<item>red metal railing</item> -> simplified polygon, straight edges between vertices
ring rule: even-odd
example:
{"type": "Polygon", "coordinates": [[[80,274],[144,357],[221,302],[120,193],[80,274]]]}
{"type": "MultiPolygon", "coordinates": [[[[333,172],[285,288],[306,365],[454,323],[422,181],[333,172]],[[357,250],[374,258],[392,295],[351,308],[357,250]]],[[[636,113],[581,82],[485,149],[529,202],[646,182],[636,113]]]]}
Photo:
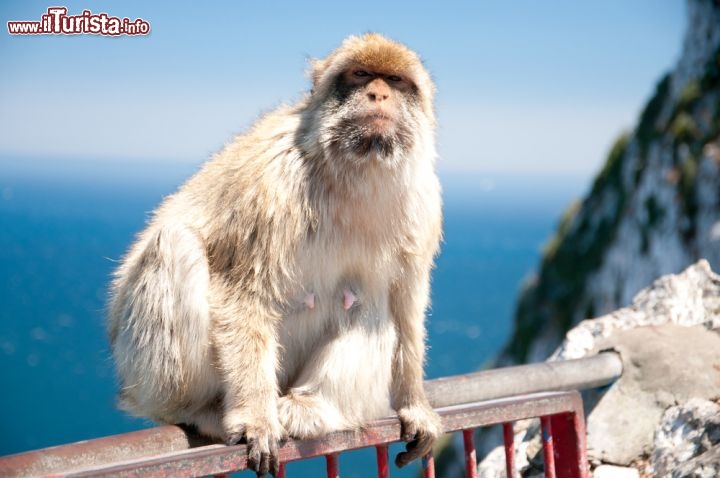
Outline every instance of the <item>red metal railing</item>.
{"type": "MultiPolygon", "coordinates": [[[[244,445],[228,446],[207,443],[173,425],[30,452],[0,458],[0,476],[33,475],[76,477],[101,476],[220,476],[246,468],[246,450],[244,445]]],[[[437,408],[445,433],[461,432],[465,449],[465,468],[468,477],[476,477],[477,465],[473,434],[475,428],[498,424],[503,425],[508,477],[516,478],[512,422],[535,417],[541,417],[546,478],[586,478],[588,469],[585,451],[585,429],[582,402],[578,391],[540,393],[437,408]]],[[[325,455],[328,478],[339,478],[338,453],[364,447],[376,447],[378,477],[389,477],[388,444],[400,441],[401,428],[397,417],[376,421],[360,432],[335,432],[319,439],[286,442],[279,448],[279,458],[284,463],[325,455]]],[[[435,477],[433,456],[429,455],[423,461],[424,477],[435,477]]],[[[284,478],[286,468],[282,464],[279,476],[284,478]]]]}

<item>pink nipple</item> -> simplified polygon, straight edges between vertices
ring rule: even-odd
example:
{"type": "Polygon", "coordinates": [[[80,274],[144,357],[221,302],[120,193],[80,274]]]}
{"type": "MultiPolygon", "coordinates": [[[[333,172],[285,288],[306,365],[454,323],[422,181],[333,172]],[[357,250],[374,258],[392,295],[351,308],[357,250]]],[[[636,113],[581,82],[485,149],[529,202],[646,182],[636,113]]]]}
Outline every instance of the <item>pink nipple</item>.
{"type": "Polygon", "coordinates": [[[314,293],[311,293],[307,294],[303,301],[307,308],[312,310],[315,306],[315,295],[314,293]]]}
{"type": "Polygon", "coordinates": [[[357,297],[350,291],[348,290],[344,290],[343,295],[343,308],[346,310],[350,309],[355,302],[357,301],[357,297]]]}

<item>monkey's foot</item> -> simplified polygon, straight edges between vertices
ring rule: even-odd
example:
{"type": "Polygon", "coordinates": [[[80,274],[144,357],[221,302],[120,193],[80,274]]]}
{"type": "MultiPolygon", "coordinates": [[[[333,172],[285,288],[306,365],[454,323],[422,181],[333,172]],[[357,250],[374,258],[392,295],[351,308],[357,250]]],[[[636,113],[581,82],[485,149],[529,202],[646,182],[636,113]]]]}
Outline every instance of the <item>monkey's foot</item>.
{"type": "Polygon", "coordinates": [[[401,423],[402,430],[401,435],[402,440],[408,442],[406,446],[406,451],[398,454],[395,460],[396,466],[401,468],[416,459],[424,456],[432,451],[432,447],[436,439],[440,434],[442,429],[439,416],[427,405],[414,405],[399,409],[398,413],[401,423]]]}
{"type": "Polygon", "coordinates": [[[291,392],[278,399],[278,413],[280,422],[289,436],[300,439],[315,437],[331,431],[344,428],[344,421],[338,412],[336,408],[320,397],[310,394],[291,392]]]}
{"type": "Polygon", "coordinates": [[[264,424],[261,423],[253,425],[237,424],[228,426],[229,421],[226,417],[226,445],[235,445],[245,439],[248,453],[247,464],[248,469],[254,470],[259,478],[269,473],[274,476],[277,476],[279,468],[278,442],[283,434],[280,430],[279,425],[273,427],[269,420],[264,424]]]}

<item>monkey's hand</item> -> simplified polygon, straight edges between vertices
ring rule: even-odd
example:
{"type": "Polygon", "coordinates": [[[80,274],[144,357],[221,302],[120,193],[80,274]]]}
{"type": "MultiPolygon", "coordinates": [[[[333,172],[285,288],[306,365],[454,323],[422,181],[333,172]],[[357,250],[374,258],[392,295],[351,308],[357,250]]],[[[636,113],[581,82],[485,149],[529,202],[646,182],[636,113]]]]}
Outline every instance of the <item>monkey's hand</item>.
{"type": "Polygon", "coordinates": [[[225,420],[226,436],[226,444],[233,445],[240,443],[245,438],[248,453],[247,468],[256,472],[259,478],[269,473],[276,477],[279,469],[278,442],[286,436],[277,418],[271,418],[248,421],[244,421],[239,417],[235,420],[229,419],[232,415],[225,420]]]}
{"type": "Polygon", "coordinates": [[[395,463],[400,468],[406,465],[412,461],[427,454],[432,451],[432,447],[436,439],[440,434],[442,429],[441,425],[440,418],[430,406],[426,404],[418,404],[399,408],[398,413],[402,426],[401,439],[407,442],[406,451],[400,453],[396,456],[395,463]]]}

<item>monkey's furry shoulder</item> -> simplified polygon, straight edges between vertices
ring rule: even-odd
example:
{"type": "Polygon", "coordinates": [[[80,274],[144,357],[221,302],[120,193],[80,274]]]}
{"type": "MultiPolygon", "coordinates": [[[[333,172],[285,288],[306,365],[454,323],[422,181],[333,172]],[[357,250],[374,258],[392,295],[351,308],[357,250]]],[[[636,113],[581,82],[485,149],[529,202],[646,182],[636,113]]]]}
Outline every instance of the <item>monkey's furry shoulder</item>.
{"type": "Polygon", "coordinates": [[[312,62],[312,91],[294,106],[283,106],[259,120],[247,133],[240,135],[204,165],[198,173],[161,204],[116,271],[111,290],[109,331],[121,385],[121,404],[129,411],[165,423],[190,423],[206,434],[232,443],[247,439],[250,466],[260,474],[277,470],[277,441],[284,435],[303,438],[341,429],[352,429],[397,410],[407,438],[418,442],[397,458],[400,466],[428,451],[440,429],[439,420],[426,401],[422,385],[425,342],[424,312],[428,304],[430,273],[441,236],[440,186],[435,173],[434,85],[416,54],[405,46],[375,34],[349,38],[326,58],[312,62]]]}

